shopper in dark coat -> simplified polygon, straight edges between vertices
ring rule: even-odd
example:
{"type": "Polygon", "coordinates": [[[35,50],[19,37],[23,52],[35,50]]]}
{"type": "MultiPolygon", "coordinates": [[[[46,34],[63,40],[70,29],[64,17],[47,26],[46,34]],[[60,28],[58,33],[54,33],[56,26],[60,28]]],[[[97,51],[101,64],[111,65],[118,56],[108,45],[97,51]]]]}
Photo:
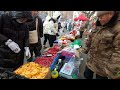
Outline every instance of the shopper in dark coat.
{"type": "Polygon", "coordinates": [[[26,24],[24,23],[28,21],[28,20],[32,20],[32,17],[30,12],[28,11],[12,11],[8,14],[4,14],[1,16],[0,17],[0,67],[7,68],[12,68],[14,70],[23,64],[24,56],[24,51],[28,50],[27,51],[27,53],[25,52],[27,55],[29,52],[29,57],[30,55],[29,50],[24,48],[28,47],[29,43],[28,38],[29,38],[28,33],[28,29],[26,24]]]}
{"type": "Polygon", "coordinates": [[[40,52],[42,48],[41,39],[43,36],[43,25],[42,20],[38,15],[38,11],[32,11],[33,21],[34,22],[32,22],[28,25],[29,27],[29,31],[33,31],[36,30],[36,17],[38,19],[38,23],[37,30],[38,28],[37,32],[38,38],[38,42],[36,43],[30,43],[30,46],[31,58],[27,60],[29,61],[32,61],[33,59],[33,51],[35,53],[35,57],[37,57],[41,55],[41,52],[40,52]]]}

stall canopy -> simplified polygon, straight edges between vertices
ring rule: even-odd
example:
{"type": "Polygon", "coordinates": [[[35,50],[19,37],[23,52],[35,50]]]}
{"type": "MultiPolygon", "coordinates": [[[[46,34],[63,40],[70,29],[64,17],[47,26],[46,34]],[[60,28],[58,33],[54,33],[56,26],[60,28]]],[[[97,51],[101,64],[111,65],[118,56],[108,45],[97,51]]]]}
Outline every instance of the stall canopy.
{"type": "Polygon", "coordinates": [[[81,14],[77,19],[81,21],[88,21],[90,19],[81,14]]]}
{"type": "Polygon", "coordinates": [[[77,16],[75,19],[74,17],[74,21],[78,21],[79,20],[77,16]]]}

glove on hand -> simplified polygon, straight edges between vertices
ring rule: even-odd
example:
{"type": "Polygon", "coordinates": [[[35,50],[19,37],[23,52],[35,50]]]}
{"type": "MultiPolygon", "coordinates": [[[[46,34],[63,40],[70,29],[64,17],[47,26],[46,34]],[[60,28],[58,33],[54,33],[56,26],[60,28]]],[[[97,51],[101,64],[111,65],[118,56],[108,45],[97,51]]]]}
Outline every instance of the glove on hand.
{"type": "Polygon", "coordinates": [[[29,47],[25,47],[24,50],[25,48],[25,56],[28,60],[31,56],[31,55],[29,47]]]}
{"type": "Polygon", "coordinates": [[[58,32],[57,34],[56,32],[56,36],[59,36],[58,32]]]}
{"type": "Polygon", "coordinates": [[[18,44],[13,41],[10,39],[9,39],[5,42],[5,46],[6,45],[15,53],[19,53],[21,50],[18,44]]]}

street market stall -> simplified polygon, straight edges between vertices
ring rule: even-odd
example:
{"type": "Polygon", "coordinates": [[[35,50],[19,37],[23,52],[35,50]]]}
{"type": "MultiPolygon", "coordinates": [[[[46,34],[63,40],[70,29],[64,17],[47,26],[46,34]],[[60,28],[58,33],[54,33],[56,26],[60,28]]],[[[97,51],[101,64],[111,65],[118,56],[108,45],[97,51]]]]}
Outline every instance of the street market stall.
{"type": "Polygon", "coordinates": [[[78,77],[80,61],[79,62],[78,64],[78,60],[76,65],[76,59],[77,61],[76,57],[79,58],[80,58],[79,55],[80,54],[79,49],[81,45],[81,41],[80,40],[76,41],[75,38],[75,36],[70,34],[70,32],[68,36],[67,33],[65,36],[61,36],[58,40],[56,40],[53,47],[46,49],[42,55],[41,56],[41,57],[36,58],[34,62],[31,62],[23,64],[23,65],[13,72],[15,73],[15,74],[23,76],[26,78],[31,79],[45,79],[56,78],[60,78],[62,77],[68,79],[77,79],[78,77]],[[70,41],[72,40],[73,42],[70,41]]]}
{"type": "Polygon", "coordinates": [[[24,64],[14,71],[13,72],[17,75],[19,75],[28,79],[45,79],[58,78],[58,79],[62,77],[68,79],[78,79],[79,77],[79,69],[80,63],[82,59],[79,58],[81,58],[82,46],[81,42],[82,42],[81,38],[77,36],[79,36],[79,31],[75,29],[70,32],[63,35],[65,36],[60,36],[54,43],[53,47],[47,48],[41,56],[36,58],[35,59],[33,62],[29,62],[24,64]]]}

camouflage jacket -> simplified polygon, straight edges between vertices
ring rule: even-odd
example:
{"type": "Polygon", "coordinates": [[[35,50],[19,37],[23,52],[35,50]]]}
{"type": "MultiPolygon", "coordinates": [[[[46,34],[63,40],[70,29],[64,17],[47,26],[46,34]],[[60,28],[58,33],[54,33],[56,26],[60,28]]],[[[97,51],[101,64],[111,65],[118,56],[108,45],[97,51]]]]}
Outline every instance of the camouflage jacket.
{"type": "Polygon", "coordinates": [[[89,37],[89,39],[87,43],[88,51],[87,56],[88,54],[87,67],[97,74],[105,77],[110,77],[111,79],[113,75],[114,76],[119,70],[120,72],[120,21],[119,14],[114,15],[113,17],[107,25],[103,26],[99,25],[100,23],[97,21],[99,23],[98,26],[99,28],[94,31],[94,33],[93,31],[89,37]]]}

